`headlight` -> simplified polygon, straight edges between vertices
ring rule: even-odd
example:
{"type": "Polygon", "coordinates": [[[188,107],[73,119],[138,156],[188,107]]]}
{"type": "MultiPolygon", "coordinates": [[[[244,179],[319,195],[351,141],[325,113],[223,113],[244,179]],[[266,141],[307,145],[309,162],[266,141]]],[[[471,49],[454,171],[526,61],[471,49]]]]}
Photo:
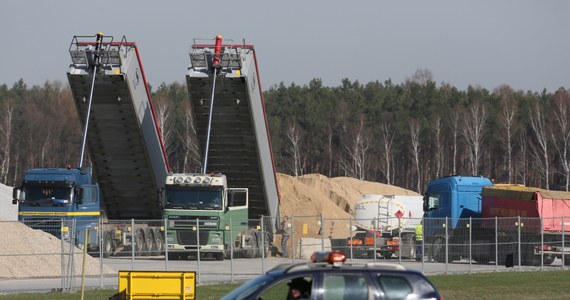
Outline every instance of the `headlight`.
{"type": "Polygon", "coordinates": [[[201,183],[201,177],[196,177],[194,181],[194,183],[201,183]]]}
{"type": "Polygon", "coordinates": [[[210,178],[209,177],[205,177],[203,181],[204,184],[209,184],[210,182],[210,178]]]}
{"type": "Polygon", "coordinates": [[[180,184],[182,183],[184,179],[182,178],[184,177],[176,177],[175,182],[175,183],[180,184]]]}
{"type": "Polygon", "coordinates": [[[192,181],[191,177],[186,177],[186,180],[185,178],[184,183],[188,184],[192,182],[192,181]]]}

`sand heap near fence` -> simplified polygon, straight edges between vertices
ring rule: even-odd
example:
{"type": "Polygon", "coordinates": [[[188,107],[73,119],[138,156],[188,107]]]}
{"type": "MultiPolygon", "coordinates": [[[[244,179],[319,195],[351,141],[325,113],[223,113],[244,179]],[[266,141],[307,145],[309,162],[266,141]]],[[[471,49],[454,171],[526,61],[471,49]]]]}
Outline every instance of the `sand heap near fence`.
{"type": "MultiPolygon", "coordinates": [[[[17,205],[12,205],[12,188],[4,185],[0,184],[0,271],[0,278],[31,278],[60,277],[64,268],[63,274],[69,274],[70,269],[69,256],[64,256],[62,265],[62,246],[66,253],[72,252],[69,245],[62,245],[61,240],[50,234],[39,230],[35,230],[17,221],[17,205]]],[[[100,263],[98,259],[87,255],[85,262],[85,276],[100,275],[100,263]]],[[[81,275],[83,267],[83,252],[75,246],[73,263],[74,274],[81,275]]],[[[104,274],[116,274],[117,272],[107,267],[103,267],[104,274]]]]}

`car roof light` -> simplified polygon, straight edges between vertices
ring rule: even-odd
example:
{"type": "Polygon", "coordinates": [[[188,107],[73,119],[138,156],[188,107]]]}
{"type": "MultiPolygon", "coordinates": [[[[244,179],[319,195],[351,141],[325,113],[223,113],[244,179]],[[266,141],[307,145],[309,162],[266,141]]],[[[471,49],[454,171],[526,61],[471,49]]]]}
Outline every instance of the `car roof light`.
{"type": "Polygon", "coordinates": [[[334,266],[340,266],[346,261],[346,257],[344,253],[341,251],[336,250],[334,251],[320,251],[314,252],[311,256],[311,261],[315,263],[321,262],[325,262],[334,266]]]}

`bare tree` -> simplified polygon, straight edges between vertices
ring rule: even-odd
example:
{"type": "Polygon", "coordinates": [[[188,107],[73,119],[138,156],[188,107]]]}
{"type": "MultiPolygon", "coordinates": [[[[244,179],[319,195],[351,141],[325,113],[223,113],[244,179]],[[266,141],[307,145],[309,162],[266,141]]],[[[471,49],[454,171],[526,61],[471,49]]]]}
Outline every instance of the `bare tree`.
{"type": "Polygon", "coordinates": [[[527,178],[527,174],[526,170],[527,170],[528,143],[528,139],[525,130],[521,130],[518,135],[519,139],[519,149],[518,158],[515,162],[515,174],[519,174],[516,176],[521,179],[522,184],[526,184],[527,178]]]}
{"type": "Polygon", "coordinates": [[[368,168],[367,163],[367,152],[369,148],[370,144],[369,139],[365,136],[364,127],[364,122],[361,118],[360,123],[353,135],[351,145],[345,145],[345,149],[349,157],[349,161],[350,165],[348,168],[355,178],[361,180],[365,179],[365,176],[368,168]]]}
{"type": "Polygon", "coordinates": [[[440,115],[436,114],[432,119],[432,124],[434,131],[434,141],[435,145],[434,146],[436,150],[435,156],[436,164],[436,171],[435,178],[441,177],[443,172],[443,146],[441,142],[442,119],[440,115]]]}
{"type": "Polygon", "coordinates": [[[417,69],[411,77],[406,80],[408,82],[412,82],[416,83],[420,85],[426,85],[428,82],[433,80],[433,76],[432,72],[428,69],[417,69]]]}
{"type": "Polygon", "coordinates": [[[550,162],[549,151],[549,140],[546,127],[546,122],[542,111],[538,104],[534,107],[534,112],[530,112],[530,122],[531,128],[535,136],[536,145],[533,144],[531,148],[536,159],[535,163],[541,172],[541,176],[544,181],[546,189],[549,189],[549,181],[550,173],[549,166],[550,162]]]}
{"type": "Polygon", "coordinates": [[[455,111],[451,117],[450,119],[451,123],[450,124],[452,135],[453,142],[452,145],[452,174],[457,174],[457,160],[458,146],[459,124],[459,117],[460,115],[458,111],[455,111]]]}
{"type": "Polygon", "coordinates": [[[381,130],[380,134],[381,142],[384,148],[383,150],[384,166],[385,167],[383,172],[385,175],[388,184],[392,183],[391,177],[392,159],[392,151],[393,141],[395,134],[391,127],[388,123],[384,122],[381,126],[381,130]]]}
{"type": "Polygon", "coordinates": [[[551,130],[551,139],[556,149],[562,169],[562,174],[565,178],[565,190],[568,191],[570,186],[570,157],[569,153],[570,143],[570,125],[568,113],[568,103],[569,99],[567,94],[560,90],[555,96],[555,104],[553,108],[554,121],[556,122],[556,130],[551,130]]]}
{"type": "Polygon", "coordinates": [[[193,115],[192,110],[190,105],[187,105],[184,110],[184,122],[183,131],[179,133],[179,137],[182,145],[184,155],[183,156],[182,168],[181,172],[186,173],[190,171],[190,170],[201,169],[201,165],[202,163],[200,159],[199,149],[196,130],[193,119],[193,115]]]}
{"type": "Polygon", "coordinates": [[[288,125],[286,130],[286,134],[289,142],[289,144],[287,148],[287,152],[291,155],[292,159],[291,168],[293,172],[294,176],[303,176],[303,167],[301,163],[301,158],[300,145],[302,137],[302,131],[297,127],[297,123],[294,118],[289,120],[288,125]]]}
{"type": "Polygon", "coordinates": [[[168,156],[174,151],[173,146],[173,139],[174,135],[170,112],[170,108],[168,100],[164,97],[159,96],[155,102],[156,106],[156,113],[158,121],[158,127],[160,131],[160,136],[164,146],[166,152],[168,156]]]}
{"type": "Polygon", "coordinates": [[[421,194],[421,176],[419,164],[419,159],[420,143],[419,139],[420,131],[420,126],[419,122],[415,119],[410,119],[409,123],[411,142],[412,149],[411,149],[414,162],[416,168],[417,184],[417,192],[421,194]]]}
{"type": "Polygon", "coordinates": [[[10,163],[12,140],[13,124],[14,118],[13,118],[15,107],[13,100],[7,100],[2,110],[3,112],[2,117],[0,121],[0,140],[3,145],[1,156],[0,171],[0,178],[1,182],[6,183],[8,179],[8,173],[11,167],[10,163]]]}
{"type": "Polygon", "coordinates": [[[332,146],[333,138],[333,130],[330,121],[327,125],[327,133],[326,131],[327,137],[327,148],[329,164],[328,171],[328,175],[329,179],[332,175],[333,155],[333,144],[332,146]]]}
{"type": "Polygon", "coordinates": [[[483,142],[483,133],[485,126],[487,115],[484,105],[479,102],[474,102],[469,108],[468,112],[465,117],[463,131],[463,137],[465,138],[468,150],[468,155],[470,162],[471,169],[474,175],[478,175],[481,156],[481,150],[483,142]]]}
{"type": "Polygon", "coordinates": [[[503,147],[506,152],[507,159],[507,163],[508,183],[513,183],[513,175],[512,158],[514,145],[513,142],[513,137],[516,133],[515,122],[516,107],[513,103],[511,97],[511,91],[509,87],[504,87],[501,89],[502,99],[502,106],[501,117],[500,121],[505,129],[501,137],[503,147]]]}

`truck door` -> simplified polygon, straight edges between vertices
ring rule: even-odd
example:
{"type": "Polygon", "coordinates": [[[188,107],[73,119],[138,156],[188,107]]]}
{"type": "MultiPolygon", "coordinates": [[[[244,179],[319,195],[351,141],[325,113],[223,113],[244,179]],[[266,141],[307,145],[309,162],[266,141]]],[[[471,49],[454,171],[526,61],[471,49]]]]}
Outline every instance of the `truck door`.
{"type": "Polygon", "coordinates": [[[75,201],[74,210],[81,213],[85,216],[99,216],[100,209],[99,204],[99,192],[98,185],[83,185],[75,188],[75,201]]]}

